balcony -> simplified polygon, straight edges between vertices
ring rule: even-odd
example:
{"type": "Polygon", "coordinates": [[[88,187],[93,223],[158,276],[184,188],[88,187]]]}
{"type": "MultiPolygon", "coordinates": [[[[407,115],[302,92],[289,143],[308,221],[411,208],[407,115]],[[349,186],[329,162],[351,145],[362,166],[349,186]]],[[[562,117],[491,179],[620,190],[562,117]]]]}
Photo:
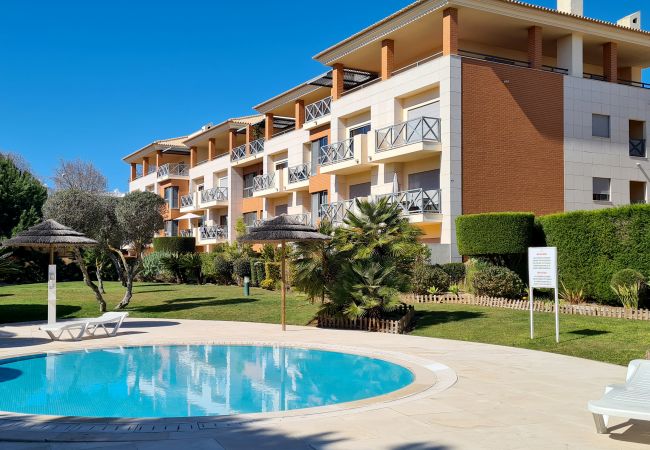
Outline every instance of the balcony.
{"type": "Polygon", "coordinates": [[[629,156],[635,157],[646,158],[646,139],[629,139],[629,156]]]}
{"type": "Polygon", "coordinates": [[[415,189],[406,191],[376,196],[376,199],[387,198],[389,203],[398,205],[401,211],[402,215],[408,217],[410,222],[421,222],[431,218],[431,215],[437,214],[441,214],[441,194],[440,190],[432,190],[415,189]]]}
{"type": "Polygon", "coordinates": [[[227,206],[228,202],[228,187],[215,187],[210,189],[204,190],[200,192],[200,206],[202,207],[223,206],[227,206]]]}
{"type": "Polygon", "coordinates": [[[319,209],[319,218],[330,222],[333,224],[341,224],[348,212],[348,211],[357,209],[355,199],[347,200],[321,205],[319,209]]]}
{"type": "Polygon", "coordinates": [[[180,208],[181,212],[189,212],[198,209],[197,193],[189,193],[191,194],[184,195],[180,197],[180,208]]]}
{"type": "Polygon", "coordinates": [[[302,128],[308,130],[330,122],[332,97],[326,97],[326,98],[305,106],[305,122],[302,128]]]}
{"type": "Polygon", "coordinates": [[[193,237],[194,233],[194,230],[192,229],[186,229],[184,230],[180,230],[180,236],[183,237],[193,237]]]}
{"type": "Polygon", "coordinates": [[[320,150],[319,161],[321,168],[321,173],[325,173],[348,174],[367,170],[371,165],[368,158],[368,137],[365,135],[358,135],[353,138],[323,146],[320,150]]]}
{"type": "Polygon", "coordinates": [[[208,244],[220,242],[227,241],[228,237],[228,232],[227,228],[221,226],[215,225],[209,226],[203,226],[198,228],[198,244],[208,244]]]}
{"type": "Polygon", "coordinates": [[[371,154],[368,159],[374,162],[400,162],[419,159],[430,156],[434,153],[441,151],[441,122],[440,118],[421,117],[375,131],[375,145],[371,147],[371,154]]]}
{"type": "Polygon", "coordinates": [[[286,194],[283,189],[284,182],[283,177],[283,170],[277,170],[274,172],[257,176],[253,180],[253,197],[274,197],[284,195],[286,194]]]}
{"type": "Polygon", "coordinates": [[[165,179],[179,178],[184,179],[189,177],[189,171],[190,167],[189,164],[181,163],[170,163],[159,166],[157,170],[157,176],[158,180],[165,179]]]}
{"type": "Polygon", "coordinates": [[[309,180],[311,172],[311,166],[307,163],[296,165],[287,169],[287,183],[285,184],[285,188],[287,191],[292,190],[309,190],[309,180]]]}
{"type": "MultiPolygon", "coordinates": [[[[303,214],[295,214],[285,215],[286,219],[287,218],[293,223],[300,225],[311,226],[311,215],[307,213],[303,214]]],[[[265,219],[256,219],[253,223],[252,227],[258,227],[264,224],[265,221],[271,220],[276,217],[268,217],[265,219]]]]}
{"type": "Polygon", "coordinates": [[[231,152],[231,161],[234,166],[245,166],[253,163],[260,159],[264,151],[264,146],[265,140],[263,138],[253,141],[248,144],[243,144],[234,148],[231,152]]]}

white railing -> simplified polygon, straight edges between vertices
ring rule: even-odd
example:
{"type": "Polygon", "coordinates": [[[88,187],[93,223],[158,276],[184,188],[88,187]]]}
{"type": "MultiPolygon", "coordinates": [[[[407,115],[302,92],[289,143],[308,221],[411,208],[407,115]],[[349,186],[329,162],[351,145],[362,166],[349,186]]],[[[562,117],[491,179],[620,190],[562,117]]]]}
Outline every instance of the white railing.
{"type": "Polygon", "coordinates": [[[441,213],[441,195],[440,190],[432,190],[415,189],[401,192],[376,196],[377,199],[384,198],[388,198],[389,203],[398,205],[401,210],[402,214],[406,215],[432,213],[441,213]]]}
{"type": "Polygon", "coordinates": [[[328,97],[314,103],[310,104],[305,107],[305,119],[307,122],[312,121],[327,115],[331,114],[331,104],[332,98],[328,97]]]}
{"type": "Polygon", "coordinates": [[[249,147],[249,152],[250,156],[256,155],[263,152],[264,151],[264,147],[265,139],[261,138],[254,141],[250,142],[249,147]]]}
{"type": "Polygon", "coordinates": [[[193,229],[186,229],[180,231],[180,236],[183,237],[192,237],[193,235],[193,229]]]}
{"type": "Polygon", "coordinates": [[[342,223],[344,218],[347,214],[347,212],[355,208],[355,199],[349,200],[334,202],[327,204],[321,205],[319,209],[319,216],[321,220],[326,220],[332,223],[342,223]]]}
{"type": "Polygon", "coordinates": [[[427,141],[436,142],[440,142],[440,118],[422,117],[381,129],[376,130],[376,151],[385,151],[409,144],[427,141]]]}
{"type": "MultiPolygon", "coordinates": [[[[284,215],[291,222],[298,225],[311,225],[311,216],[307,212],[302,214],[298,214],[284,215]]],[[[253,227],[258,227],[264,224],[264,222],[274,219],[276,217],[268,217],[265,219],[256,219],[253,223],[253,227]]]]}
{"type": "Polygon", "coordinates": [[[190,207],[194,206],[194,195],[192,194],[188,194],[180,197],[181,208],[190,207]]]}
{"type": "Polygon", "coordinates": [[[309,179],[311,170],[310,164],[304,163],[299,165],[288,168],[288,184],[295,183],[305,181],[309,179]]]}
{"type": "Polygon", "coordinates": [[[319,165],[329,165],[352,159],[354,158],[353,140],[352,138],[343,141],[330,144],[321,147],[319,157],[319,165]]]}
{"type": "Polygon", "coordinates": [[[170,163],[160,166],[157,170],[157,177],[160,178],[167,176],[189,176],[189,171],[190,167],[189,164],[181,163],[170,163]]]}
{"type": "Polygon", "coordinates": [[[243,198],[249,198],[253,196],[253,191],[254,193],[253,186],[243,187],[243,198]]]}
{"type": "Polygon", "coordinates": [[[157,169],[156,165],[149,165],[148,167],[145,175],[148,175],[153,173],[157,171],[157,169]]]}
{"type": "Polygon", "coordinates": [[[275,188],[275,172],[273,173],[261,175],[254,177],[253,182],[253,191],[256,192],[265,190],[275,188]]]}
{"type": "Polygon", "coordinates": [[[220,226],[212,225],[214,226],[204,226],[199,228],[200,234],[200,240],[226,240],[228,237],[228,233],[227,228],[220,226]]]}
{"type": "Polygon", "coordinates": [[[233,149],[231,153],[231,161],[237,161],[242,159],[246,157],[246,144],[244,144],[234,148],[233,149]]]}
{"type": "Polygon", "coordinates": [[[214,201],[218,202],[227,201],[228,199],[228,187],[217,187],[201,191],[201,202],[205,203],[214,201]]]}

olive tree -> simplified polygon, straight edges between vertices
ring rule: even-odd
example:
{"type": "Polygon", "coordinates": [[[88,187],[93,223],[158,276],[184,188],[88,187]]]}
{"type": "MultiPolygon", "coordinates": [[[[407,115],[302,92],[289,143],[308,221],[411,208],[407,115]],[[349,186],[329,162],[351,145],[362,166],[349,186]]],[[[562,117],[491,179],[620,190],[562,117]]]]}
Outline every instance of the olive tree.
{"type": "Polygon", "coordinates": [[[116,209],[116,220],[121,231],[122,243],[130,248],[133,253],[133,257],[128,259],[120,252],[120,256],[126,274],[126,291],[124,297],[116,308],[121,309],[128,306],[132,297],[133,280],[141,269],[143,253],[147,246],[151,244],[155,233],[163,228],[163,218],[161,212],[165,204],[164,200],[156,194],[149,192],[134,191],[124,196],[119,202],[116,209]]]}
{"type": "Polygon", "coordinates": [[[68,161],[61,160],[54,172],[53,181],[57,190],[73,190],[82,191],[100,194],[105,193],[107,189],[107,178],[90,162],[77,159],[78,160],[68,161]]]}

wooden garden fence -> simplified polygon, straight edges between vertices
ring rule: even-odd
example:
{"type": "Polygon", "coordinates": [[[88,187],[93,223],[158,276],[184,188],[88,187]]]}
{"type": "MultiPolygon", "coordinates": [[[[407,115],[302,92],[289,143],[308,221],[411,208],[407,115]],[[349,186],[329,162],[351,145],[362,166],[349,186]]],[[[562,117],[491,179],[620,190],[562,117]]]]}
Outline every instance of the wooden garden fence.
{"type": "MultiPolygon", "coordinates": [[[[517,310],[529,310],[530,306],[528,300],[517,300],[483,296],[476,296],[469,294],[455,295],[451,294],[437,295],[425,295],[407,294],[402,296],[402,301],[408,304],[430,303],[449,304],[456,304],[502,308],[517,310]]],[[[650,310],[646,309],[629,309],[621,307],[594,305],[560,305],[560,314],[591,316],[637,320],[650,320],[650,310]]],[[[533,306],[535,312],[554,312],[554,303],[542,301],[534,301],[533,306]]]]}
{"type": "Polygon", "coordinates": [[[413,305],[403,305],[398,311],[402,314],[401,318],[392,320],[388,319],[362,318],[353,320],[345,318],[338,317],[318,316],[318,326],[324,328],[329,328],[348,329],[380,332],[396,334],[402,334],[406,332],[415,315],[415,311],[413,305]]]}

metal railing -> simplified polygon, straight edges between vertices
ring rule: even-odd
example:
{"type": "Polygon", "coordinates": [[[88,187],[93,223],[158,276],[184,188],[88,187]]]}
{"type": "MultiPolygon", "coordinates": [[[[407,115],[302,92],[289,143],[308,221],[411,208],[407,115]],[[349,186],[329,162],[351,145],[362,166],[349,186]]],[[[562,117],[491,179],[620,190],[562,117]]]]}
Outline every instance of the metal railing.
{"type": "Polygon", "coordinates": [[[312,121],[327,115],[331,114],[331,105],[332,97],[327,97],[323,99],[314,103],[310,104],[305,107],[305,119],[307,122],[312,121]]]}
{"type": "Polygon", "coordinates": [[[213,188],[201,191],[201,202],[205,203],[214,201],[218,202],[227,201],[228,199],[228,187],[215,187],[213,188]]]}
{"type": "Polygon", "coordinates": [[[192,194],[188,194],[180,197],[181,208],[190,207],[194,206],[194,195],[192,194]]]}
{"type": "Polygon", "coordinates": [[[646,139],[629,139],[629,156],[638,157],[646,157],[646,139]]]}
{"type": "Polygon", "coordinates": [[[342,223],[348,211],[355,209],[355,199],[349,200],[334,202],[327,204],[321,205],[319,209],[319,216],[321,220],[326,220],[332,223],[342,223]]]}
{"type": "Polygon", "coordinates": [[[510,58],[503,57],[492,55],[485,54],[463,50],[459,50],[459,55],[475,59],[503,64],[511,65],[519,67],[529,68],[531,64],[527,61],[523,61],[510,58]]]}
{"type": "Polygon", "coordinates": [[[264,150],[264,145],[265,139],[261,138],[254,141],[250,142],[249,149],[249,155],[252,156],[263,152],[264,150]]]}
{"type": "Polygon", "coordinates": [[[387,198],[389,203],[398,205],[404,215],[431,213],[441,213],[441,195],[439,190],[412,189],[411,190],[395,193],[380,195],[376,199],[387,198]]]}
{"type": "MultiPolygon", "coordinates": [[[[303,214],[297,214],[285,215],[285,217],[289,219],[292,223],[299,225],[311,225],[311,218],[310,214],[305,213],[303,214]]],[[[252,226],[254,227],[258,227],[264,224],[264,222],[274,219],[276,217],[268,217],[265,219],[255,219],[252,226]]]]}
{"type": "Polygon", "coordinates": [[[353,140],[352,138],[343,141],[330,144],[321,147],[319,157],[319,165],[329,165],[352,159],[354,158],[353,140]]]}
{"type": "Polygon", "coordinates": [[[440,142],[441,128],[441,122],[440,118],[422,117],[381,129],[376,130],[376,151],[385,151],[409,144],[426,141],[440,142]]]}
{"type": "Polygon", "coordinates": [[[253,191],[256,192],[265,190],[275,188],[275,172],[268,174],[259,175],[253,178],[253,191]]]}
{"type": "Polygon", "coordinates": [[[237,161],[242,159],[246,157],[246,144],[243,144],[239,146],[232,149],[231,154],[231,161],[237,161]]]}
{"type": "Polygon", "coordinates": [[[180,231],[180,236],[183,237],[192,237],[193,235],[193,229],[186,229],[180,231]]]}
{"type": "Polygon", "coordinates": [[[594,74],[590,73],[583,73],[583,78],[588,79],[596,80],[601,81],[606,81],[606,77],[603,75],[594,74]]]}
{"type": "Polygon", "coordinates": [[[441,51],[432,55],[426,57],[413,63],[398,69],[392,72],[392,75],[396,75],[398,74],[420,66],[428,62],[438,58],[444,54],[441,51]]]}
{"type": "Polygon", "coordinates": [[[228,237],[228,229],[221,226],[211,225],[213,226],[203,226],[199,228],[200,234],[200,240],[226,240],[228,237]]]}
{"type": "Polygon", "coordinates": [[[547,65],[542,65],[542,70],[543,70],[554,73],[558,73],[564,75],[568,75],[569,72],[568,69],[547,65]]]}
{"type": "Polygon", "coordinates": [[[157,170],[157,177],[160,178],[167,176],[189,176],[189,171],[190,167],[189,164],[181,163],[170,163],[160,166],[157,170]]]}
{"type": "Polygon", "coordinates": [[[245,198],[249,198],[253,196],[253,186],[248,186],[250,187],[244,187],[242,197],[245,198]]]}
{"type": "Polygon", "coordinates": [[[618,84],[642,88],[646,89],[650,89],[650,83],[635,81],[619,79],[618,84]]]}
{"type": "Polygon", "coordinates": [[[153,173],[157,171],[157,166],[155,165],[149,165],[148,167],[145,175],[148,175],[153,173]]]}
{"type": "Polygon", "coordinates": [[[309,179],[311,170],[310,164],[303,163],[296,166],[290,167],[288,169],[288,184],[295,183],[305,181],[309,179]]]}

